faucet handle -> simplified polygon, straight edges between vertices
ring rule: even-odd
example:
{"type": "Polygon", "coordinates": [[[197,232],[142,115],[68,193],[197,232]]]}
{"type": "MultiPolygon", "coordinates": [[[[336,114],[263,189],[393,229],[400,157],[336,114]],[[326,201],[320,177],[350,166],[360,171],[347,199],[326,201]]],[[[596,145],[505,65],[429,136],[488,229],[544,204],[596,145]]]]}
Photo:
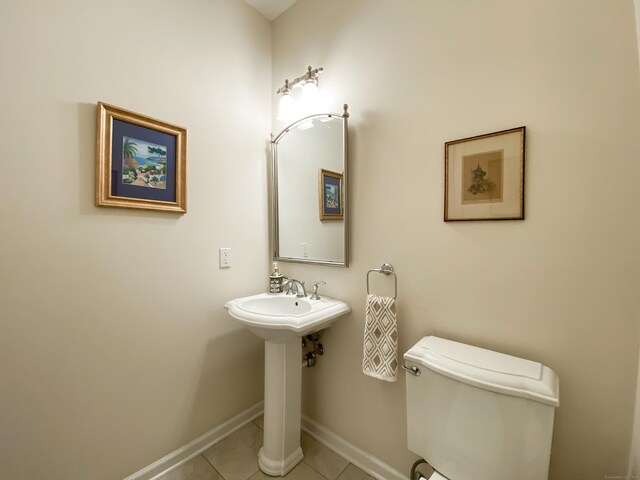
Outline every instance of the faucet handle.
{"type": "Polygon", "coordinates": [[[313,293],[310,298],[312,300],[320,300],[321,298],[318,294],[318,287],[321,285],[326,285],[326,281],[315,281],[313,287],[313,293]]]}

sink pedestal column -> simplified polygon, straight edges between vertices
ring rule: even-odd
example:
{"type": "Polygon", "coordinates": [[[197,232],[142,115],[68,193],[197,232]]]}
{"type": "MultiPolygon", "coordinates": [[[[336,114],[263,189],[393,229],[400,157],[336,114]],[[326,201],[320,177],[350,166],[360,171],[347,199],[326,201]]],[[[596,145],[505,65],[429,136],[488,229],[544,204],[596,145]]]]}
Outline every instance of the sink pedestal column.
{"type": "Polygon", "coordinates": [[[302,353],[301,340],[298,336],[293,339],[282,343],[265,341],[265,390],[264,413],[264,436],[263,445],[259,452],[258,461],[260,469],[266,474],[274,476],[283,476],[302,460],[303,454],[300,445],[301,393],[301,377],[302,353]]]}

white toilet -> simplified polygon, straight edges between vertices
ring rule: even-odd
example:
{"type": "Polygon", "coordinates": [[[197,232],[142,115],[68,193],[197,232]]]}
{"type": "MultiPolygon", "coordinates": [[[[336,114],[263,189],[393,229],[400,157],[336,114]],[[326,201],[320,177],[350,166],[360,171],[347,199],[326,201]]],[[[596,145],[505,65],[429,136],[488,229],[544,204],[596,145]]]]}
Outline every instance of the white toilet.
{"type": "Polygon", "coordinates": [[[436,470],[430,479],[469,480],[547,480],[548,474],[555,407],[559,406],[559,385],[557,376],[552,370],[538,363],[432,336],[423,338],[404,355],[407,385],[407,408],[408,448],[426,460],[436,470]]]}

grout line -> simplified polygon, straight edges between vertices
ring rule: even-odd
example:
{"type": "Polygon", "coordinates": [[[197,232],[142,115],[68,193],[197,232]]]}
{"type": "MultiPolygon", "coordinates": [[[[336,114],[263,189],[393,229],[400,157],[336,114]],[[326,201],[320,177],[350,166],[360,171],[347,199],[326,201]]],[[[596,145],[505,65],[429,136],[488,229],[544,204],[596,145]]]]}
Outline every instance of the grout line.
{"type": "MultiPolygon", "coordinates": [[[[350,464],[349,460],[342,456],[341,454],[330,449],[324,445],[316,439],[309,435],[310,438],[319,445],[326,448],[339,457],[344,460],[347,461],[347,465],[336,475],[335,479],[330,478],[325,476],[311,465],[311,464],[307,462],[307,455],[304,456],[302,462],[307,464],[311,469],[315,471],[324,479],[329,480],[337,480],[343,474],[350,464]]],[[[307,433],[301,431],[301,435],[307,433]]]]}
{"type": "Polygon", "coordinates": [[[304,457],[301,463],[305,463],[308,467],[319,475],[322,479],[326,480],[330,480],[317,470],[311,465],[305,461],[304,457]]]}
{"type": "MultiPolygon", "coordinates": [[[[202,456],[204,459],[211,467],[215,472],[222,480],[226,480],[224,477],[215,467],[208,459],[204,454],[205,453],[201,453],[200,456],[202,456]]],[[[160,478],[157,480],[162,480],[162,478],[160,478]]]]}
{"type": "Polygon", "coordinates": [[[345,458],[342,455],[338,454],[338,456],[339,456],[348,462],[344,469],[340,472],[336,478],[336,480],[339,480],[340,476],[345,472],[351,463],[345,458]]]}

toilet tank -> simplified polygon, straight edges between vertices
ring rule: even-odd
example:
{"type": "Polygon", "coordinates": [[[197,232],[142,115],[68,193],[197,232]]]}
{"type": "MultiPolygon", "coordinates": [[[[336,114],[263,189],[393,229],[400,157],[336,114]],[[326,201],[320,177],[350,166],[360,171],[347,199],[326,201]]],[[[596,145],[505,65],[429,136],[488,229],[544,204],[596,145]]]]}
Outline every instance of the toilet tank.
{"type": "Polygon", "coordinates": [[[405,366],[419,369],[419,375],[406,373],[408,446],[410,450],[428,461],[433,468],[451,480],[547,480],[548,474],[555,406],[559,406],[559,385],[557,376],[551,369],[535,362],[432,336],[423,338],[404,355],[405,366]]]}

